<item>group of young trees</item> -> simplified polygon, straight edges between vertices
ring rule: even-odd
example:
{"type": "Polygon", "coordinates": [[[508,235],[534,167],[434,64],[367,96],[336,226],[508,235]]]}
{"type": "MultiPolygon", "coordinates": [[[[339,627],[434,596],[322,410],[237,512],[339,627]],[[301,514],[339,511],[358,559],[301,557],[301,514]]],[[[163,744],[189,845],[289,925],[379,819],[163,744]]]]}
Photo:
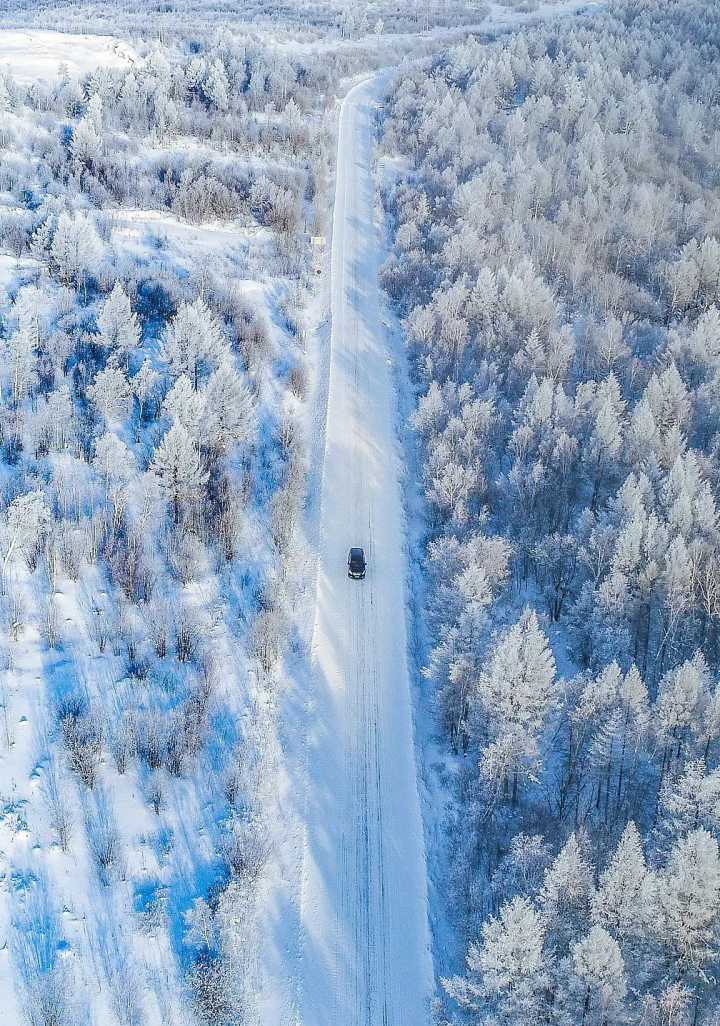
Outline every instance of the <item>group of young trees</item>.
{"type": "Polygon", "coordinates": [[[192,223],[237,219],[271,228],[275,244],[284,251],[294,248],[317,193],[322,194],[330,137],[322,98],[330,95],[331,68],[317,59],[299,60],[273,54],[245,37],[217,29],[206,41],[207,49],[178,42],[173,50],[148,45],[146,55],[125,69],[97,68],[82,86],[67,75],[54,82],[20,87],[8,72],[0,73],[0,107],[7,113],[3,142],[17,141],[18,158],[3,162],[0,178],[2,188],[25,197],[22,206],[0,213],[0,241],[22,256],[31,245],[42,254],[49,247],[48,238],[61,222],[53,256],[65,269],[72,284],[88,262],[96,264],[101,252],[90,253],[91,242],[79,211],[74,216],[57,202],[62,191],[83,195],[87,203],[108,212],[115,204],[167,211],[192,223]],[[34,125],[29,144],[25,144],[24,112],[32,113],[34,125]]]}
{"type": "Polygon", "coordinates": [[[481,1023],[715,1023],[720,955],[720,821],[717,810],[720,745],[720,550],[717,363],[720,295],[720,206],[717,189],[720,17],[712,4],[631,0],[602,15],[533,28],[495,43],[469,41],[399,78],[388,101],[383,148],[407,167],[387,184],[384,195],[395,244],[382,272],[386,289],[402,315],[417,398],[413,423],[419,440],[426,507],[427,620],[433,642],[424,673],[458,769],[449,826],[454,838],[447,858],[448,908],[468,941],[467,972],[446,982],[446,991],[481,1023]]]}

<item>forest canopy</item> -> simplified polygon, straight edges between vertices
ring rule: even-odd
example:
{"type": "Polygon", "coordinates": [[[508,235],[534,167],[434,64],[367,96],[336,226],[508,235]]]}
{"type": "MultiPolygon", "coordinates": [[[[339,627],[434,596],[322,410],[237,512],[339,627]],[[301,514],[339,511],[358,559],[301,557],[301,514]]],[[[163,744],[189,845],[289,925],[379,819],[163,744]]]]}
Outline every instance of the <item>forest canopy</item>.
{"type": "Polygon", "coordinates": [[[494,42],[470,41],[399,77],[389,98],[383,145],[392,160],[383,194],[394,245],[382,272],[386,290],[402,316],[416,398],[414,414],[427,515],[423,549],[430,579],[425,614],[432,638],[424,675],[444,733],[446,771],[435,786],[450,790],[445,900],[450,919],[467,944],[466,973],[446,981],[446,991],[479,1022],[715,1023],[720,945],[719,767],[720,745],[720,520],[720,193],[720,14],[713,4],[643,1],[613,6],[613,13],[536,27],[494,42]]]}

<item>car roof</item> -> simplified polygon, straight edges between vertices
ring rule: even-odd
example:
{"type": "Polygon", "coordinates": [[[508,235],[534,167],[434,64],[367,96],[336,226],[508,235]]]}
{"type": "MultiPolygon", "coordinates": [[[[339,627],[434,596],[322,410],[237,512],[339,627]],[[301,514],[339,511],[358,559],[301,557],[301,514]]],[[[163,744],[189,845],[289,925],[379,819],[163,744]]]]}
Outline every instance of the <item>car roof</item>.
{"type": "Polygon", "coordinates": [[[364,552],[361,547],[350,547],[350,553],[351,557],[364,557],[364,552]]]}

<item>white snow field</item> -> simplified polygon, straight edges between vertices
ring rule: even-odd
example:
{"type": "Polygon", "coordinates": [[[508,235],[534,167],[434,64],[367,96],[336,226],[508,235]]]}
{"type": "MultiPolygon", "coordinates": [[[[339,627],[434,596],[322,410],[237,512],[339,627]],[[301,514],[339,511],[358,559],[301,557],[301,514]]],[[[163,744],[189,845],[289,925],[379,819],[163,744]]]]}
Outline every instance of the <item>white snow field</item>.
{"type": "Polygon", "coordinates": [[[354,87],[342,101],[332,247],[332,329],[313,657],[315,697],[310,725],[306,829],[301,916],[302,941],[298,1019],[301,1026],[420,1026],[428,1021],[432,973],[427,907],[425,853],[418,794],[406,647],[406,565],[393,380],[381,318],[381,299],[377,277],[379,249],[374,222],[373,117],[382,76],[354,87]],[[351,544],[365,547],[369,567],[365,581],[347,579],[346,556],[351,544]]]}
{"type": "Polygon", "coordinates": [[[132,63],[135,55],[127,44],[109,36],[72,34],[40,30],[23,31],[3,29],[0,33],[0,66],[7,66],[17,82],[26,83],[39,79],[54,79],[64,64],[72,76],[81,76],[100,66],[117,67],[132,63]]]}

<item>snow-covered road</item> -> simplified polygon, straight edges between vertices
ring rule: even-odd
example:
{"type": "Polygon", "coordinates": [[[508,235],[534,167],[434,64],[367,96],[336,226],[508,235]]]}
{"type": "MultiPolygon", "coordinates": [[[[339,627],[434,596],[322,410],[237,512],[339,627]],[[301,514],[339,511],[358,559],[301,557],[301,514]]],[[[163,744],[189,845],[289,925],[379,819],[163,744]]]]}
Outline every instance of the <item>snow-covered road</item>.
{"type": "Polygon", "coordinates": [[[332,326],[326,440],[322,488],[316,618],[313,636],[314,697],[308,751],[308,791],[301,916],[302,945],[298,1018],[301,1026],[422,1026],[427,1023],[432,974],[427,908],[425,855],[418,795],[406,650],[406,573],[393,374],[382,321],[378,279],[379,247],[374,223],[373,116],[383,80],[377,77],[352,89],[343,101],[340,120],[332,257],[332,326]],[[369,565],[365,581],[348,580],[345,569],[349,546],[364,545],[369,565]]]}

